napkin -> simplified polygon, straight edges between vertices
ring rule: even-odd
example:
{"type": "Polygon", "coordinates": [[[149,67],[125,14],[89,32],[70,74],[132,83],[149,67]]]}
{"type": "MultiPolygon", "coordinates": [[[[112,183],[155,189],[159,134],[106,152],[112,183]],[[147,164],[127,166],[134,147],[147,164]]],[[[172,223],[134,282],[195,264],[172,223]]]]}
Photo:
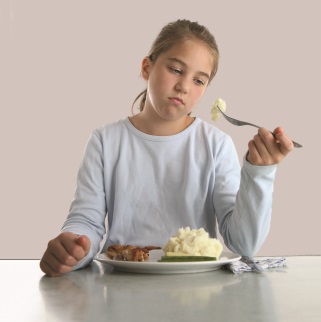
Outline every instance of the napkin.
{"type": "Polygon", "coordinates": [[[284,266],[286,266],[285,262],[286,258],[282,257],[272,257],[274,258],[252,259],[246,258],[242,258],[241,260],[228,264],[227,267],[230,270],[234,273],[251,272],[261,272],[267,269],[272,268],[284,266]],[[251,259],[254,263],[250,263],[251,259]]]}

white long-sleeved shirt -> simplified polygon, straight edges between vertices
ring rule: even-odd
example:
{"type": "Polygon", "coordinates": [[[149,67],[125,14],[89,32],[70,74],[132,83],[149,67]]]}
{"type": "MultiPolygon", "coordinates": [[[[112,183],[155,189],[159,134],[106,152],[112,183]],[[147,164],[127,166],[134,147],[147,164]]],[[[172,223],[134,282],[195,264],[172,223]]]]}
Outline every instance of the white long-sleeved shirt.
{"type": "Polygon", "coordinates": [[[88,141],[78,175],[75,196],[70,208],[70,212],[61,230],[89,236],[91,243],[90,253],[74,268],[80,268],[91,262],[100,249],[103,236],[107,232],[107,238],[102,252],[111,244],[155,245],[162,246],[182,227],[199,228],[203,227],[212,237],[216,237],[216,221],[225,244],[230,250],[238,254],[252,256],[257,252],[267,236],[270,224],[273,186],[276,166],[254,166],[245,160],[241,169],[238,158],[232,139],[220,130],[198,118],[185,130],[175,135],[167,136],[156,136],[145,134],[134,127],[128,117],[119,121],[95,130],[88,141]],[[106,232],[105,223],[106,217],[108,223],[106,232]]]}

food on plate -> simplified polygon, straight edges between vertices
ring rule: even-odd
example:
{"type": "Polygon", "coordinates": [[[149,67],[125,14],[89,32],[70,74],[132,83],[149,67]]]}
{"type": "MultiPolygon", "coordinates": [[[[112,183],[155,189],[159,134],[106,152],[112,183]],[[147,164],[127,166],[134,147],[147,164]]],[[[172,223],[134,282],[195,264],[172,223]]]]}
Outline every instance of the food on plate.
{"type": "Polygon", "coordinates": [[[221,242],[217,239],[213,238],[210,238],[208,233],[202,228],[198,229],[190,229],[190,227],[186,227],[184,228],[180,228],[175,236],[171,237],[163,248],[163,250],[166,256],[164,257],[178,257],[191,256],[195,257],[199,256],[204,257],[209,257],[219,259],[223,249],[221,242]]]}
{"type": "Polygon", "coordinates": [[[226,110],[226,103],[223,99],[219,98],[213,104],[213,106],[211,110],[212,118],[212,120],[216,121],[219,118],[220,112],[218,108],[219,107],[224,113],[226,110]]]}
{"type": "Polygon", "coordinates": [[[107,257],[114,260],[127,261],[133,261],[138,262],[145,261],[149,259],[149,251],[152,250],[157,249],[161,249],[160,247],[156,246],[150,246],[140,247],[136,246],[128,245],[115,244],[108,247],[106,253],[107,257]]]}

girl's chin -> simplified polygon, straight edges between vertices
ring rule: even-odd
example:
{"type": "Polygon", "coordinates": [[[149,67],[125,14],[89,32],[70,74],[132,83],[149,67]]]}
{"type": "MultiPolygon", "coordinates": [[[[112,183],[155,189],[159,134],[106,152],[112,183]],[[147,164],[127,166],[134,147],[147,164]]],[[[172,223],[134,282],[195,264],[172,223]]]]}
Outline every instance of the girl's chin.
{"type": "Polygon", "coordinates": [[[159,111],[158,114],[160,117],[166,120],[171,121],[176,121],[181,119],[187,116],[188,116],[187,112],[179,110],[176,108],[169,108],[164,111],[159,111]]]}

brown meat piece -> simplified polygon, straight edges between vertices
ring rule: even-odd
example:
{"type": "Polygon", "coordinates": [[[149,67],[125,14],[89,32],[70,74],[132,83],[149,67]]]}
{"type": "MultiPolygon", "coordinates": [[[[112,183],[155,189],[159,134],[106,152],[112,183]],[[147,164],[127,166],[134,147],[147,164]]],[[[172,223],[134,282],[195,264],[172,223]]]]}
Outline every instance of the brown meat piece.
{"type": "Polygon", "coordinates": [[[144,261],[148,260],[149,256],[149,251],[152,250],[156,249],[160,249],[160,247],[156,246],[149,246],[141,247],[129,245],[125,245],[115,244],[117,245],[112,245],[108,247],[106,253],[108,257],[115,260],[132,261],[144,261]]]}

